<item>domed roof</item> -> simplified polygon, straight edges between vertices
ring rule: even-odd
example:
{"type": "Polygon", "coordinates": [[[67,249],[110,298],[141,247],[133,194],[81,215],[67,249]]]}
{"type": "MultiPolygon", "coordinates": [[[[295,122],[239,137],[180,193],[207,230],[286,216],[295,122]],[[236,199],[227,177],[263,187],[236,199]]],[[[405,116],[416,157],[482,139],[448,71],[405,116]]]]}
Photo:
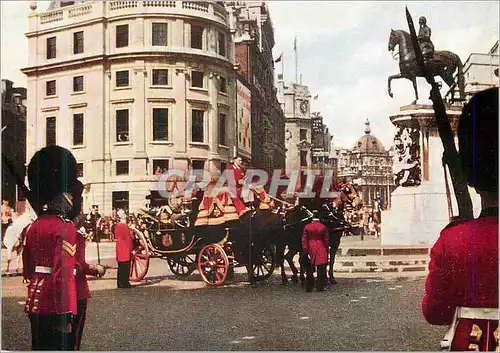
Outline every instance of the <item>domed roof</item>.
{"type": "Polygon", "coordinates": [[[371,134],[370,123],[368,118],[365,123],[365,135],[361,136],[355,143],[351,150],[363,153],[387,153],[383,145],[379,139],[371,134]]]}

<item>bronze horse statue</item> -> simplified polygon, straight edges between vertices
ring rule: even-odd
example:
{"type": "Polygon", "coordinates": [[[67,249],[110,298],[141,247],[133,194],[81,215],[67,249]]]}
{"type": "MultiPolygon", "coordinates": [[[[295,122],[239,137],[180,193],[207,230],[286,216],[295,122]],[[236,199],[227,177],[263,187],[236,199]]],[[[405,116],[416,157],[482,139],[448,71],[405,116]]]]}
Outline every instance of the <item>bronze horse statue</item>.
{"type": "MultiPolygon", "coordinates": [[[[417,104],[418,96],[416,77],[424,77],[422,71],[417,62],[410,35],[409,33],[403,30],[395,30],[391,29],[388,46],[388,51],[394,51],[397,44],[399,47],[399,63],[400,73],[388,77],[388,92],[391,99],[393,96],[391,89],[391,80],[396,79],[405,78],[412,81],[415,93],[415,99],[411,104],[417,104]]],[[[463,65],[458,55],[449,51],[435,51],[432,58],[425,63],[434,76],[440,76],[450,88],[455,86],[453,75],[458,68],[458,84],[460,99],[463,100],[465,96],[463,65]]]]}

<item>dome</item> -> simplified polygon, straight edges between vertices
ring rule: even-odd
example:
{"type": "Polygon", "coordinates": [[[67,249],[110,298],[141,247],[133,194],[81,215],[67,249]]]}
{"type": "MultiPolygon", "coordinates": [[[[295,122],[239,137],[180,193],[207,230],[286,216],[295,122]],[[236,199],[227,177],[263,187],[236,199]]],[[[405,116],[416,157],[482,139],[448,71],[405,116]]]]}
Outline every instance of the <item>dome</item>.
{"type": "Polygon", "coordinates": [[[371,134],[370,123],[368,118],[365,123],[365,131],[364,129],[365,134],[356,141],[352,148],[353,152],[370,153],[387,153],[383,145],[379,139],[371,134]]]}

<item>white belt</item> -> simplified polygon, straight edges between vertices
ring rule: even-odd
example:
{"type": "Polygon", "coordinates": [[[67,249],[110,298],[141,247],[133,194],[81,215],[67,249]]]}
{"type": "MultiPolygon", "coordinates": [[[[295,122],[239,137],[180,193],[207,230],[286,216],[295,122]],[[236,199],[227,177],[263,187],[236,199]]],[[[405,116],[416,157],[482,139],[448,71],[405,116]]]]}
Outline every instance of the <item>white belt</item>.
{"type": "Polygon", "coordinates": [[[451,348],[451,343],[453,339],[457,325],[457,319],[471,319],[494,320],[499,320],[499,312],[498,308],[479,308],[457,307],[453,321],[448,331],[441,342],[441,351],[449,351],[451,348]]]}
{"type": "MultiPolygon", "coordinates": [[[[35,271],[36,273],[45,274],[52,274],[53,272],[53,268],[49,267],[41,266],[37,266],[35,267],[35,271]]],[[[73,275],[76,275],[76,269],[73,270],[73,275]]]]}
{"type": "Polygon", "coordinates": [[[457,310],[457,319],[463,318],[468,319],[473,319],[494,320],[499,320],[499,312],[498,308],[478,308],[459,307],[457,310]]]}

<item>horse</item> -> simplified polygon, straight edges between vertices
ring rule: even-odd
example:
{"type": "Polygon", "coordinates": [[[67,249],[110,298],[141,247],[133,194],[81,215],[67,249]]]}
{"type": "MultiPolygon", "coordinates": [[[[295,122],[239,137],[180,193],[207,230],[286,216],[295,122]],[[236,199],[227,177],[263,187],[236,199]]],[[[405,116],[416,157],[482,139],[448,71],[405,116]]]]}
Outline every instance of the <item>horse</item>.
{"type": "Polygon", "coordinates": [[[16,273],[19,272],[19,267],[24,244],[24,239],[27,231],[31,225],[37,218],[36,214],[31,210],[27,209],[23,214],[15,219],[10,226],[6,229],[5,236],[3,242],[7,250],[7,264],[6,273],[9,274],[10,266],[11,261],[13,252],[15,251],[17,255],[16,261],[17,261],[16,273]]]}
{"type": "MultiPolygon", "coordinates": [[[[417,104],[418,96],[416,77],[424,77],[421,67],[417,63],[415,53],[412,44],[411,38],[409,33],[403,30],[395,30],[391,29],[388,46],[388,51],[394,51],[396,45],[399,45],[399,63],[400,73],[388,77],[388,93],[391,98],[393,97],[391,89],[391,80],[403,78],[412,81],[415,94],[415,99],[411,104],[417,104]]],[[[460,98],[462,101],[465,97],[465,88],[463,69],[463,65],[458,55],[449,51],[435,51],[432,58],[430,58],[426,64],[429,71],[434,76],[440,76],[450,88],[455,86],[453,75],[458,68],[458,83],[460,98]]]]}
{"type": "MultiPolygon", "coordinates": [[[[357,209],[361,208],[362,202],[358,192],[353,184],[349,182],[339,184],[333,189],[340,190],[340,195],[331,199],[318,197],[321,192],[320,185],[322,185],[323,179],[319,177],[312,190],[318,196],[313,199],[300,199],[298,208],[296,207],[290,212],[285,215],[287,226],[284,227],[287,231],[286,241],[289,249],[287,253],[283,255],[283,259],[287,261],[292,271],[292,282],[298,283],[298,272],[293,262],[293,258],[297,253],[302,261],[302,245],[301,241],[303,229],[312,220],[311,211],[317,211],[320,219],[328,228],[330,237],[329,242],[329,266],[328,275],[330,279],[330,283],[336,283],[333,273],[335,258],[337,252],[340,245],[340,241],[344,230],[348,229],[352,226],[345,219],[344,214],[346,207],[357,209]]],[[[305,268],[299,260],[300,268],[300,282],[304,285],[305,276],[304,278],[305,268]]],[[[289,283],[282,267],[281,275],[283,284],[289,283]]]]}

